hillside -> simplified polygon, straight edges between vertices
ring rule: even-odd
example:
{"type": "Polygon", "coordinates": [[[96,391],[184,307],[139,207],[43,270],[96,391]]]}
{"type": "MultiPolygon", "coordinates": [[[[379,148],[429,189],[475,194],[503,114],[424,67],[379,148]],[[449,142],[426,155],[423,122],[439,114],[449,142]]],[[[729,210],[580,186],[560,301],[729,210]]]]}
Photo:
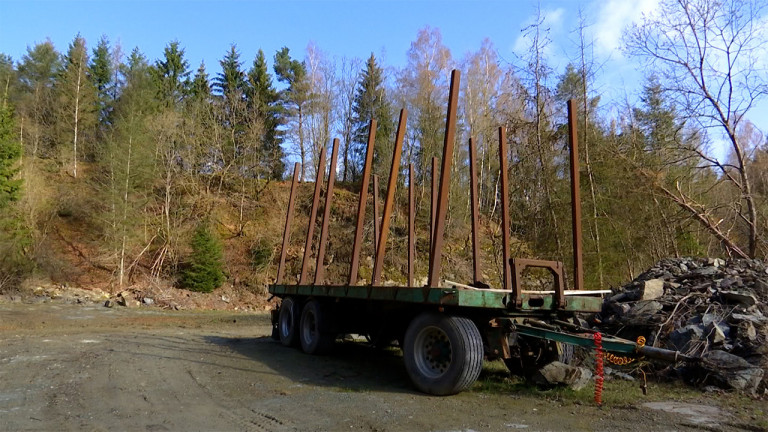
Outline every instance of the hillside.
{"type": "MultiPolygon", "coordinates": [[[[87,164],[82,167],[80,177],[76,179],[49,162],[42,160],[25,172],[26,177],[35,179],[24,203],[37,214],[35,232],[36,270],[20,284],[22,292],[63,287],[102,291],[113,296],[126,291],[138,300],[148,298],[167,307],[234,309],[264,308],[268,297],[267,284],[274,282],[290,188],[290,182],[255,182],[246,188],[259,192],[245,197],[236,190],[211,191],[202,195],[186,195],[179,198],[192,208],[173,231],[178,250],[168,257],[163,269],[157,273],[157,261],[163,245],[154,240],[148,224],[137,224],[125,234],[132,246],[126,247],[123,285],[119,283],[120,242],[113,249],[105,238],[110,227],[104,220],[110,209],[99,200],[94,187],[97,175],[87,164]],[[223,245],[226,282],[211,294],[192,292],[179,285],[178,270],[183,267],[190,254],[189,239],[202,218],[208,218],[223,245]]],[[[348,275],[358,196],[359,185],[340,182],[335,188],[332,207],[328,249],[326,255],[326,283],[343,283],[348,275]]],[[[444,256],[444,279],[471,282],[471,247],[468,221],[450,217],[444,256]]],[[[407,220],[401,184],[388,244],[383,277],[384,283],[405,283],[407,260],[407,220]]],[[[286,283],[295,283],[300,269],[314,183],[306,182],[299,185],[290,245],[287,251],[286,283]]],[[[499,282],[500,244],[497,224],[484,221],[481,230],[485,280],[494,285],[499,282]]],[[[423,284],[427,272],[429,199],[426,193],[418,203],[416,281],[423,284]]],[[[373,252],[372,199],[369,195],[361,258],[360,283],[369,283],[373,252]]],[[[321,203],[313,245],[316,250],[319,237],[322,209],[321,203]]],[[[524,250],[524,244],[516,242],[516,250],[524,250]]],[[[314,253],[309,269],[314,270],[314,253]]]]}

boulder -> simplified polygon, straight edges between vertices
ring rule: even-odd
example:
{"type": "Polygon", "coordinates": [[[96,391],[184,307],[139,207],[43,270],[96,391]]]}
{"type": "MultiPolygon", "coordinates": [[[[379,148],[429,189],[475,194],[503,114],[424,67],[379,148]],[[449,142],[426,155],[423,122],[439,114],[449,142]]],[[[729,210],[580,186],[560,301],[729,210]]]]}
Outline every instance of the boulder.
{"type": "Polygon", "coordinates": [[[720,344],[726,341],[730,333],[730,328],[726,324],[717,322],[710,322],[707,328],[708,335],[712,344],[720,344]]]}
{"type": "Polygon", "coordinates": [[[701,325],[689,324],[681,328],[674,330],[669,336],[669,341],[674,349],[685,353],[690,346],[692,342],[701,341],[704,337],[705,328],[701,325]]]}
{"type": "Polygon", "coordinates": [[[721,272],[718,267],[710,266],[706,266],[708,267],[703,267],[696,269],[691,272],[692,275],[706,277],[710,276],[714,276],[720,274],[721,272]]]}
{"type": "Polygon", "coordinates": [[[707,260],[707,264],[716,268],[722,266],[726,264],[724,260],[717,258],[708,258],[707,260]]]}
{"type": "Polygon", "coordinates": [[[702,358],[701,366],[708,372],[710,377],[719,385],[723,386],[752,394],[755,393],[763,377],[764,371],[759,367],[751,364],[742,358],[724,351],[718,350],[714,350],[705,354],[702,358]]]}
{"type": "Polygon", "coordinates": [[[747,293],[738,292],[734,291],[720,291],[720,296],[726,303],[730,304],[734,304],[741,305],[747,307],[754,306],[757,302],[755,296],[747,293]]]}
{"type": "Polygon", "coordinates": [[[630,313],[635,317],[652,315],[662,310],[664,305],[656,301],[651,300],[649,301],[639,301],[631,308],[630,313]]]}
{"type": "Polygon", "coordinates": [[[559,361],[555,361],[546,365],[537,372],[533,378],[534,383],[547,387],[562,385],[568,386],[575,390],[579,390],[585,387],[591,381],[592,375],[591,371],[585,368],[567,365],[559,361]]]}
{"type": "Polygon", "coordinates": [[[663,296],[664,292],[664,280],[660,279],[651,279],[644,282],[643,288],[643,292],[641,300],[653,300],[663,296]]]}

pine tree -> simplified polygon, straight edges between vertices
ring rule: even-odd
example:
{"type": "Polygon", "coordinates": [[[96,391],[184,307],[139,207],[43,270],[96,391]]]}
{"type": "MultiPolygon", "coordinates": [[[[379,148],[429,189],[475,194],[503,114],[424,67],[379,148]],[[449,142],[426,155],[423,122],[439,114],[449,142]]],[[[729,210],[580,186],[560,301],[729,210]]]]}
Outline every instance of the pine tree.
{"type": "Polygon", "coordinates": [[[284,152],[281,146],[283,135],[279,128],[283,123],[281,116],[281,108],[279,104],[279,94],[273,85],[263,51],[259,50],[251,68],[247,74],[246,98],[248,102],[249,109],[262,120],[264,129],[262,145],[263,167],[266,172],[270,172],[273,179],[282,179],[285,168],[283,160],[284,152]]]}
{"type": "Polygon", "coordinates": [[[367,61],[358,84],[353,106],[353,140],[351,172],[352,180],[356,179],[361,175],[365,157],[370,120],[375,119],[377,123],[375,152],[374,157],[375,165],[380,165],[382,158],[386,158],[390,148],[391,137],[394,133],[393,112],[385,89],[383,70],[378,64],[373,52],[367,61]]]}
{"type": "Polygon", "coordinates": [[[192,249],[192,253],[188,267],[183,270],[180,281],[182,287],[193,291],[202,292],[211,292],[222,284],[225,280],[225,276],[223,270],[223,254],[221,242],[206,224],[201,224],[196,231],[191,242],[192,249]]]}
{"type": "Polygon", "coordinates": [[[280,94],[280,100],[283,107],[283,111],[286,116],[290,138],[299,154],[301,162],[301,181],[305,179],[307,166],[309,162],[310,149],[305,139],[305,124],[307,112],[307,107],[311,99],[310,88],[305,63],[291,58],[288,47],[284,47],[275,54],[274,61],[274,69],[277,79],[288,86],[280,94]]]}

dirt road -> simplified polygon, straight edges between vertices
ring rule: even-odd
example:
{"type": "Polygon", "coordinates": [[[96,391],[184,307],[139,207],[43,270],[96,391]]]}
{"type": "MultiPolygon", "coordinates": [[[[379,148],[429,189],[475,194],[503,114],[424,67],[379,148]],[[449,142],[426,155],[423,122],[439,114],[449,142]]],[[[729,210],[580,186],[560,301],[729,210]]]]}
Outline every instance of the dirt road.
{"type": "Polygon", "coordinates": [[[396,431],[622,430],[629,431],[676,430],[760,430],[765,402],[754,401],[734,412],[726,407],[728,398],[700,395],[690,400],[672,402],[637,398],[637,403],[623,403],[599,409],[592,404],[509,391],[487,390],[494,380],[503,380],[499,373],[486,373],[472,391],[449,397],[431,397],[412,390],[400,358],[394,350],[379,352],[358,344],[341,344],[333,355],[324,357],[309,356],[270,340],[268,315],[212,312],[169,312],[153,309],[106,308],[98,305],[0,304],[0,430],[177,431],[337,431],[341,430],[396,431]]]}

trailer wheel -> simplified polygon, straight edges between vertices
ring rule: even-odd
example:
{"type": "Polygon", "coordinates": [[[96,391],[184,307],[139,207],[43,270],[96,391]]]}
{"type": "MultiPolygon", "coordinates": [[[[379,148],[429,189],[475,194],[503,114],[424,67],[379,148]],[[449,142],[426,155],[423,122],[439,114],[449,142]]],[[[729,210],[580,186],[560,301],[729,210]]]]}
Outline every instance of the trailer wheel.
{"type": "Polygon", "coordinates": [[[327,309],[323,304],[316,300],[310,300],[304,307],[301,315],[300,334],[300,339],[302,350],[308,354],[325,354],[331,350],[335,341],[335,334],[321,331],[326,325],[329,318],[327,309]]]}
{"type": "Polygon", "coordinates": [[[434,395],[449,395],[459,393],[472,385],[481,372],[483,359],[483,341],[477,326],[470,319],[428,312],[416,317],[409,326],[405,335],[403,350],[406,369],[412,381],[419,390],[434,395]]]}
{"type": "Polygon", "coordinates": [[[299,306],[294,298],[288,297],[282,300],[280,308],[278,320],[278,327],[279,339],[284,346],[298,346],[299,342],[299,325],[301,313],[299,306]]]}

